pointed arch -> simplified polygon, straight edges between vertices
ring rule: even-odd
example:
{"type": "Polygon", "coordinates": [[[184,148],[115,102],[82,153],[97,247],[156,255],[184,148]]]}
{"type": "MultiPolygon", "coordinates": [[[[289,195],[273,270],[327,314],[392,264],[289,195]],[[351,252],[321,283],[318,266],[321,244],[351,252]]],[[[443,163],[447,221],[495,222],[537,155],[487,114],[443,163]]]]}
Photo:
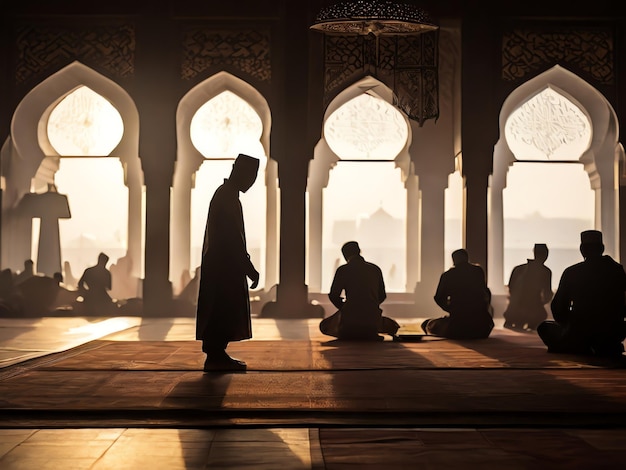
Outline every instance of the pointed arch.
{"type": "MultiPolygon", "coordinates": [[[[307,273],[310,292],[319,293],[323,291],[323,231],[324,209],[323,191],[328,187],[331,170],[337,166],[341,159],[329,143],[323,129],[322,136],[314,150],[314,157],[310,163],[307,186],[308,203],[307,260],[307,273]]],[[[393,92],[383,83],[371,76],[367,76],[357,81],[335,96],[326,109],[324,116],[324,127],[332,115],[342,107],[353,100],[366,94],[383,100],[390,106],[394,106],[393,92]]],[[[412,131],[407,116],[400,112],[406,126],[406,140],[403,146],[396,155],[389,155],[389,161],[394,163],[394,168],[400,168],[401,179],[400,183],[404,184],[407,192],[407,201],[411,200],[410,192],[418,187],[410,183],[415,177],[411,172],[409,149],[412,139],[412,131]]],[[[411,231],[412,221],[417,221],[417,215],[405,213],[404,218],[407,225],[404,231],[400,230],[401,237],[406,245],[406,250],[402,250],[404,255],[400,267],[392,265],[389,271],[393,273],[398,271],[406,273],[403,290],[407,290],[411,276],[410,271],[412,264],[406,257],[406,253],[414,252],[409,245],[413,242],[412,237],[405,235],[411,231]]],[[[385,217],[389,215],[379,210],[369,214],[373,217],[385,217]]],[[[407,213],[413,207],[407,203],[407,213]]],[[[370,252],[371,259],[376,257],[370,252]]],[[[396,233],[396,229],[389,232],[396,233]]]]}
{"type": "Polygon", "coordinates": [[[46,124],[51,112],[60,101],[79,87],[85,86],[106,99],[117,109],[124,123],[124,132],[120,141],[109,155],[120,158],[124,173],[124,182],[129,190],[128,233],[128,254],[134,261],[132,271],[138,277],[142,269],[142,218],[141,214],[143,178],[138,152],[139,115],[134,102],[128,93],[118,84],[83,64],[75,61],[48,77],[26,94],[16,108],[11,122],[9,144],[2,155],[7,190],[3,205],[3,263],[16,270],[30,254],[31,232],[30,221],[18,214],[16,207],[23,196],[31,191],[31,180],[38,186],[53,183],[54,173],[58,170],[60,157],[48,140],[46,124]]]}
{"type": "Polygon", "coordinates": [[[270,155],[271,114],[268,103],[259,91],[243,80],[225,71],[221,71],[192,88],[180,101],[176,112],[177,154],[176,168],[174,176],[171,234],[171,244],[170,277],[173,283],[177,284],[181,274],[197,266],[191,266],[191,192],[195,185],[195,176],[205,159],[192,141],[190,130],[193,117],[204,104],[226,91],[231,92],[251,106],[261,120],[262,128],[260,143],[267,158],[264,177],[267,201],[266,208],[266,244],[264,266],[260,267],[264,273],[266,290],[278,282],[278,200],[277,165],[270,155]]]}
{"type": "Polygon", "coordinates": [[[138,111],[130,95],[118,84],[81,63],[75,61],[44,80],[27,94],[17,106],[11,122],[11,138],[25,175],[32,178],[46,156],[58,156],[49,142],[44,127],[39,124],[45,121],[56,105],[66,96],[80,86],[86,86],[109,101],[119,111],[124,123],[124,135],[111,155],[119,156],[124,163],[129,163],[134,159],[138,159],[139,119],[138,111]]]}
{"type": "Polygon", "coordinates": [[[507,175],[512,165],[518,161],[505,137],[505,126],[510,115],[522,105],[548,88],[552,89],[580,108],[588,118],[592,128],[592,135],[590,143],[579,159],[588,175],[591,187],[595,194],[595,228],[603,232],[606,252],[619,260],[619,202],[618,174],[619,161],[623,159],[623,149],[618,140],[618,124],[616,114],[607,99],[595,88],[572,72],[557,65],[523,84],[511,93],[503,103],[499,117],[500,137],[494,148],[493,161],[493,172],[490,184],[489,230],[489,283],[494,294],[504,294],[504,229],[503,192],[507,185],[507,175]]]}

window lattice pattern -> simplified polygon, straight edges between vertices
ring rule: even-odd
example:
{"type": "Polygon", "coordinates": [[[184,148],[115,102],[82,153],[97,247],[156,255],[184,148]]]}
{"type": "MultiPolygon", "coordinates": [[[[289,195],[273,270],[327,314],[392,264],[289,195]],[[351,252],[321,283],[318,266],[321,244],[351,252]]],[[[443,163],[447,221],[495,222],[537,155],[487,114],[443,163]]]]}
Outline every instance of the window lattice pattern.
{"type": "Polygon", "coordinates": [[[117,110],[104,98],[87,87],[81,86],[66,96],[52,111],[48,120],[47,132],[50,143],[60,156],[108,156],[120,142],[124,131],[122,118],[117,110]]]}
{"type": "Polygon", "coordinates": [[[247,102],[230,91],[224,91],[201,106],[192,119],[190,127],[191,140],[200,153],[206,158],[236,158],[239,153],[246,153],[257,157],[262,150],[260,139],[263,129],[263,125],[259,116],[247,102]]]}
{"type": "Polygon", "coordinates": [[[581,109],[562,95],[550,88],[547,88],[527,101],[508,118],[505,128],[506,140],[517,159],[524,160],[578,160],[584,151],[588,148],[591,138],[591,127],[588,119],[581,109]]]}
{"type": "Polygon", "coordinates": [[[364,93],[349,101],[334,112],[325,122],[324,131],[325,138],[332,149],[341,159],[348,160],[359,159],[382,160],[393,160],[405,146],[408,135],[406,122],[399,111],[381,98],[364,93]]]}

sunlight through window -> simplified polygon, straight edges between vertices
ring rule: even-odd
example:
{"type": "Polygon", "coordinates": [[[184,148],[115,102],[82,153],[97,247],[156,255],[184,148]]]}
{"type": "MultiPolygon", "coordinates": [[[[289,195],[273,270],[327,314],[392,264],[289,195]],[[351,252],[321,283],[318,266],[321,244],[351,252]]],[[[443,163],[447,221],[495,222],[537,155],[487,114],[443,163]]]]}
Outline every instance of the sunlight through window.
{"type": "Polygon", "coordinates": [[[381,268],[388,292],[406,292],[406,190],[403,185],[401,171],[393,161],[405,146],[408,136],[407,124],[400,112],[381,98],[368,94],[362,94],[347,102],[332,114],[325,123],[324,134],[329,146],[342,160],[330,172],[328,184],[323,193],[322,274],[322,290],[328,291],[337,266],[344,263],[340,249],[347,240],[358,240],[364,257],[381,268]],[[354,162],[349,160],[371,160],[354,162]]]}
{"type": "Polygon", "coordinates": [[[535,243],[546,243],[550,251],[546,265],[553,270],[553,287],[556,288],[563,270],[568,266],[582,260],[579,250],[579,235],[581,231],[593,228],[594,214],[594,194],[590,187],[589,179],[581,164],[553,163],[549,164],[541,163],[518,162],[513,165],[508,176],[508,184],[503,193],[503,199],[505,219],[504,232],[504,261],[505,285],[514,266],[526,262],[526,258],[533,258],[532,249],[535,243]],[[532,182],[532,191],[527,190],[532,182]]]}
{"type": "Polygon", "coordinates": [[[128,227],[128,189],[124,184],[124,173],[119,157],[95,158],[108,156],[120,142],[124,131],[121,115],[106,99],[85,86],[80,86],[63,98],[52,111],[47,122],[48,140],[61,157],[58,170],[53,177],[59,193],[67,196],[72,218],[59,220],[62,262],[68,262],[73,276],[79,277],[86,268],[95,264],[99,253],[104,252],[109,256],[112,263],[126,254],[128,227]]]}
{"type": "Polygon", "coordinates": [[[448,187],[445,191],[445,246],[444,269],[446,270],[452,267],[453,263],[451,257],[452,252],[463,247],[463,229],[462,225],[463,221],[463,179],[459,169],[448,177],[448,187]]]}
{"type": "Polygon", "coordinates": [[[387,290],[391,292],[406,292],[406,191],[401,182],[401,171],[391,162],[354,163],[348,162],[340,162],[331,172],[328,186],[324,190],[324,207],[322,278],[322,289],[329,290],[336,267],[345,262],[340,251],[341,245],[350,240],[358,240],[365,259],[378,265],[383,273],[387,290]]]}
{"type": "Polygon", "coordinates": [[[99,252],[104,252],[109,256],[111,264],[126,254],[127,247],[128,203],[128,189],[123,183],[123,168],[118,158],[61,158],[59,170],[55,175],[55,182],[59,193],[67,195],[72,218],[59,220],[60,235],[63,261],[69,261],[73,275],[79,277],[86,268],[96,264],[99,252]]]}
{"type": "Polygon", "coordinates": [[[579,233],[594,226],[595,199],[588,175],[579,160],[590,144],[591,138],[591,127],[588,118],[577,105],[551,88],[547,88],[526,102],[509,117],[506,124],[506,140],[518,161],[509,170],[506,187],[503,193],[504,225],[504,283],[507,284],[513,267],[532,257],[532,249],[535,243],[546,243],[550,251],[546,264],[553,271],[553,288],[557,286],[563,270],[568,266],[582,260],[579,250],[579,233]]]}

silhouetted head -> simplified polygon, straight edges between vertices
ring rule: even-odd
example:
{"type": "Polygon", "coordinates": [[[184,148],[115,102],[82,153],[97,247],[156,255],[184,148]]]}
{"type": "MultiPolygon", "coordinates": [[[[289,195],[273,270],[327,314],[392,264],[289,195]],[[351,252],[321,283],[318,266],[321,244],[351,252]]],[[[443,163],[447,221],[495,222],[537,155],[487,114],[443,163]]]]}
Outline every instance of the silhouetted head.
{"type": "Polygon", "coordinates": [[[246,192],[252,185],[256,179],[259,166],[259,159],[243,154],[239,154],[234,163],[229,179],[237,188],[240,192],[246,192]]]}
{"type": "Polygon", "coordinates": [[[359,255],[361,251],[359,246],[357,242],[355,241],[349,241],[344,244],[341,249],[343,255],[346,260],[347,261],[354,256],[359,255]]]}
{"type": "Polygon", "coordinates": [[[604,251],[604,247],[602,235],[601,231],[593,230],[582,231],[580,235],[581,237],[580,251],[584,258],[601,256],[604,251]]]}
{"type": "Polygon", "coordinates": [[[104,253],[101,252],[98,257],[98,264],[105,266],[109,259],[109,256],[104,253]]]}
{"type": "Polygon", "coordinates": [[[468,252],[464,249],[458,249],[453,252],[451,256],[452,256],[453,264],[456,266],[463,264],[467,264],[469,261],[469,257],[468,252]]]}
{"type": "Polygon", "coordinates": [[[536,260],[543,262],[547,260],[549,251],[547,245],[545,244],[535,244],[533,249],[535,261],[536,260]]]}

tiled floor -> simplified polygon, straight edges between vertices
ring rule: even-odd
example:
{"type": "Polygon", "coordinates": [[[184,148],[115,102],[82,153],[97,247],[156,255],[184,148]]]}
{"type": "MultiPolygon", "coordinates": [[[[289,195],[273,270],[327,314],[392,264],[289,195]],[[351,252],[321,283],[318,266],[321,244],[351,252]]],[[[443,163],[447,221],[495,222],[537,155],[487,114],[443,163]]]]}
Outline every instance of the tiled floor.
{"type": "Polygon", "coordinates": [[[307,429],[217,429],[89,429],[40,429],[30,430],[20,429],[0,430],[2,455],[0,459],[0,469],[52,469],[56,470],[75,469],[113,470],[124,469],[187,469],[226,468],[309,469],[314,468],[307,429]]]}
{"type": "MultiPolygon", "coordinates": [[[[282,420],[280,424],[226,424],[218,426],[192,426],[183,420],[169,426],[157,421],[144,420],[140,426],[110,426],[105,419],[83,427],[79,422],[60,425],[54,420],[45,420],[45,424],[13,426],[6,419],[0,423],[0,469],[239,469],[411,469],[622,469],[626,461],[626,424],[613,421],[610,425],[576,426],[533,425],[497,426],[437,426],[378,425],[364,413],[363,425],[318,420],[317,425],[303,425],[297,420],[282,420]]],[[[23,383],[24,396],[33,397],[33,381],[18,382],[29,364],[45,376],[49,387],[58,387],[57,395],[80,393],[66,381],[68,368],[80,372],[72,362],[71,354],[55,361],[48,355],[99,339],[116,342],[151,341],[193,341],[194,321],[188,318],[142,320],[131,317],[119,319],[76,319],[0,320],[0,376],[10,377],[13,370],[16,377],[5,380],[5,384],[23,383]]],[[[433,365],[408,372],[435,378],[440,367],[447,368],[455,361],[464,361],[472,377],[484,370],[492,371],[483,377],[505,377],[498,382],[482,383],[484,390],[520,387],[522,399],[529,392],[531,401],[540,395],[543,382],[515,384],[516,373],[524,374],[525,362],[534,360],[503,349],[497,358],[489,348],[473,347],[464,352],[446,347],[445,342],[422,346],[420,359],[433,365]]],[[[555,373],[551,399],[558,398],[559,387],[566,391],[570,400],[577,392],[582,400],[610,385],[612,389],[602,393],[603,407],[610,407],[613,399],[618,417],[622,411],[626,386],[621,379],[622,370],[606,370],[598,364],[580,364],[573,358],[554,357],[548,368],[535,374],[541,378],[555,373]]],[[[277,373],[251,370],[239,379],[259,384],[258,397],[296,376],[307,385],[309,374],[324,373],[324,369],[337,369],[347,376],[389,377],[374,369],[390,359],[381,356],[371,371],[353,364],[362,364],[363,359],[340,354],[342,348],[330,348],[336,355],[331,359],[312,348],[313,368],[323,369],[319,372],[288,370],[291,366],[288,360],[281,361],[277,373]],[[274,378],[263,380],[259,373],[274,378]]],[[[317,321],[255,319],[253,323],[254,340],[269,342],[279,340],[303,345],[326,340],[317,330],[317,321]]],[[[185,374],[190,360],[167,356],[167,361],[146,350],[154,362],[154,373],[142,366],[139,371],[127,370],[127,374],[165,374],[168,368],[185,374]]],[[[328,392],[353,397],[368,395],[356,382],[328,392]]],[[[0,377],[0,403],[4,409],[16,401],[15,388],[4,387],[0,377]]],[[[82,373],[114,371],[119,365],[92,364],[82,373]]],[[[455,384],[439,381],[435,383],[443,396],[455,396],[449,388],[455,384]]],[[[513,332],[508,347],[526,343],[530,338],[513,332]]],[[[525,351],[543,358],[543,351],[533,346],[525,351]]],[[[421,319],[400,320],[409,329],[421,319]]],[[[246,400],[254,400],[256,390],[246,390],[246,400]]],[[[133,358],[133,365],[142,363],[141,358],[133,358]]],[[[467,385],[480,385],[476,378],[467,385]]],[[[438,389],[430,391],[434,401],[438,389]]],[[[491,344],[500,347],[496,337],[491,344]]],[[[34,397],[32,405],[41,405],[34,397]]],[[[310,403],[304,395],[301,403],[310,403]]],[[[467,393],[477,395],[476,389],[467,393]]]]}
{"type": "Polygon", "coordinates": [[[221,429],[88,428],[84,429],[0,429],[0,467],[4,470],[22,469],[53,470],[88,469],[92,470],[179,469],[279,469],[290,470],[359,468],[364,469],[542,469],[622,469],[626,455],[626,434],[623,430],[535,429],[439,429],[399,428],[311,428],[221,429]]]}

